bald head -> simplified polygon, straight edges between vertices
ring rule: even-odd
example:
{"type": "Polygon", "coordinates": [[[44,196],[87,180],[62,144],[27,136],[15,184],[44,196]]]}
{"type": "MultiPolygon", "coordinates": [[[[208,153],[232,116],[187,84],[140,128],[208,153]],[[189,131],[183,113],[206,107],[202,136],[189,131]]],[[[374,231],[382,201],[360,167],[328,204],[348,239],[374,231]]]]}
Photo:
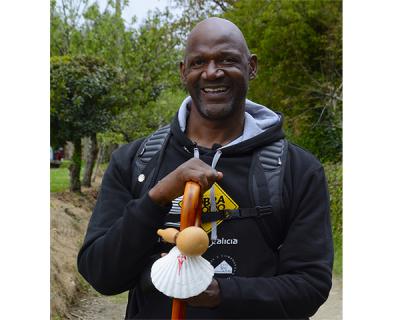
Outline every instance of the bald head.
{"type": "Polygon", "coordinates": [[[186,47],[185,56],[186,57],[191,48],[199,42],[203,41],[206,39],[209,41],[222,38],[231,40],[236,46],[240,50],[248,56],[250,56],[250,52],[247,45],[246,41],[241,31],[235,24],[228,20],[216,17],[212,17],[204,20],[198,23],[192,30],[189,35],[187,39],[186,47]]]}
{"type": "Polygon", "coordinates": [[[181,79],[192,99],[191,119],[204,120],[220,124],[228,118],[241,129],[244,119],[245,102],[249,81],[255,77],[257,69],[257,57],[250,53],[242,33],[236,25],[227,20],[219,18],[209,18],[196,25],[188,37],[184,60],[180,64],[181,79]]]}

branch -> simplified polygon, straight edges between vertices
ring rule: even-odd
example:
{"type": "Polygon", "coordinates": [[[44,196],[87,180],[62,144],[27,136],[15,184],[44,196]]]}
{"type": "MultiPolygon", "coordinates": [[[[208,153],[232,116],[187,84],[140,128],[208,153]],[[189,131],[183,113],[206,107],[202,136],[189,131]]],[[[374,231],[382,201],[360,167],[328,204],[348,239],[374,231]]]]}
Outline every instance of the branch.
{"type": "Polygon", "coordinates": [[[213,0],[214,3],[220,7],[220,8],[223,12],[227,12],[229,10],[229,6],[232,6],[236,1],[237,0],[232,0],[228,1],[228,0],[223,1],[219,0],[213,0]]]}
{"type": "Polygon", "coordinates": [[[325,105],[322,110],[318,119],[315,124],[312,125],[311,129],[315,128],[320,122],[325,111],[327,107],[326,105],[325,105]]]}

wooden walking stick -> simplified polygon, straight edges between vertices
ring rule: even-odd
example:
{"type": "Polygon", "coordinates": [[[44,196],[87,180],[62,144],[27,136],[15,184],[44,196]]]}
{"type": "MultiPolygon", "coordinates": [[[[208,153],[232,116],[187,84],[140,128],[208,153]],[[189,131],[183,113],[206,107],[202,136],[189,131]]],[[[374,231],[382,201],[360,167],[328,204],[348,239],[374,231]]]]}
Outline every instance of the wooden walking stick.
{"type": "MultiPolygon", "coordinates": [[[[201,226],[201,215],[202,211],[200,189],[200,185],[194,182],[188,181],[185,186],[182,204],[180,219],[180,231],[181,231],[188,227],[193,226],[201,226]]],[[[184,301],[179,299],[173,298],[171,320],[178,320],[185,319],[186,315],[186,305],[184,301]]]]}
{"type": "Polygon", "coordinates": [[[165,255],[153,263],[150,274],[152,282],[156,288],[167,296],[173,297],[171,319],[176,320],[181,320],[186,318],[186,308],[184,299],[196,296],[205,290],[212,281],[214,273],[214,269],[210,262],[200,256],[208,250],[209,240],[207,233],[201,227],[201,216],[202,210],[201,201],[200,186],[194,182],[186,182],[182,203],[180,222],[180,232],[174,228],[158,229],[157,234],[165,241],[176,245],[165,255]]]}

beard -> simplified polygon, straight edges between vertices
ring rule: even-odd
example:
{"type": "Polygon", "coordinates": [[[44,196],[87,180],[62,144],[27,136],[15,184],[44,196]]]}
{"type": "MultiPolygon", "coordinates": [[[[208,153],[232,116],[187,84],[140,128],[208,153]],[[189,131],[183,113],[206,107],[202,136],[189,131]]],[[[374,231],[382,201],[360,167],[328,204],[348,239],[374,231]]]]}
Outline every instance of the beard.
{"type": "Polygon", "coordinates": [[[190,92],[193,104],[196,109],[200,115],[206,119],[211,120],[216,120],[220,121],[228,118],[235,114],[244,110],[245,98],[246,94],[237,96],[232,96],[228,99],[224,99],[221,101],[215,101],[214,102],[212,98],[211,101],[206,101],[209,99],[204,99],[202,93],[200,89],[196,89],[194,92],[190,92]]]}

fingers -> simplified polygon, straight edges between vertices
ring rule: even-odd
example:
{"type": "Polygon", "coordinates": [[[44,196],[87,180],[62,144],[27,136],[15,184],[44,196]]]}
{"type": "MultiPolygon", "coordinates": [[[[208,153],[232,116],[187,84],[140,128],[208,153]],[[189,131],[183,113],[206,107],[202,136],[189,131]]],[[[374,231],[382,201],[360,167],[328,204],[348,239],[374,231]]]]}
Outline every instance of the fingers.
{"type": "Polygon", "coordinates": [[[193,181],[199,183],[201,189],[201,193],[203,193],[211,187],[214,182],[221,180],[223,176],[222,172],[217,171],[201,160],[200,159],[192,158],[181,165],[157,183],[148,193],[151,199],[157,203],[164,206],[183,194],[184,188],[187,181],[193,181]]]}
{"type": "Polygon", "coordinates": [[[203,307],[212,308],[218,306],[221,302],[220,291],[218,282],[214,279],[213,279],[211,283],[207,289],[203,292],[197,296],[186,299],[185,300],[190,306],[195,307],[203,307]]]}
{"type": "Polygon", "coordinates": [[[199,183],[201,187],[202,192],[204,192],[210,188],[214,182],[219,181],[223,176],[222,172],[220,172],[212,168],[201,160],[193,158],[182,165],[178,168],[182,171],[184,182],[189,181],[193,181],[199,183]]]}

